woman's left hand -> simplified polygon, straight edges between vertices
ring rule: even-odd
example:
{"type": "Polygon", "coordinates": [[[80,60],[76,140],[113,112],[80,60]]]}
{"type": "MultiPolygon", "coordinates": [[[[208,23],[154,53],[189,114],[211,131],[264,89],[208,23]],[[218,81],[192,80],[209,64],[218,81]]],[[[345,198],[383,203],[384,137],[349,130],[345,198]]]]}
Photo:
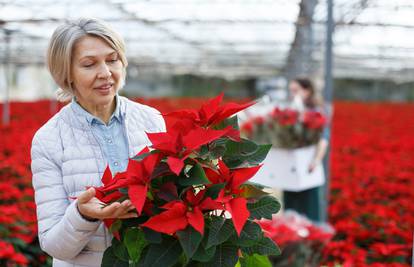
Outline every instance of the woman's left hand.
{"type": "Polygon", "coordinates": [[[320,162],[316,160],[314,160],[309,164],[308,169],[308,173],[312,173],[317,166],[319,163],[320,165],[320,162]]]}
{"type": "Polygon", "coordinates": [[[136,212],[132,212],[135,208],[132,204],[130,200],[125,200],[121,203],[117,202],[111,203],[110,205],[104,206],[104,204],[95,197],[95,188],[89,188],[89,189],[81,193],[78,197],[77,207],[81,215],[89,220],[98,219],[100,220],[112,218],[121,218],[119,219],[133,218],[138,216],[136,212]]]}

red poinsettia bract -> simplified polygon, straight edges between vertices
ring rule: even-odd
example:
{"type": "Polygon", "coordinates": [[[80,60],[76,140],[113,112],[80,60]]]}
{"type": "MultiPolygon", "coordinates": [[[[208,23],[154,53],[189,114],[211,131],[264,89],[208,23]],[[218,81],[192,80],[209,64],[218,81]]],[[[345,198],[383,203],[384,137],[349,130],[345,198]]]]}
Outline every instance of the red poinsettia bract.
{"type": "Polygon", "coordinates": [[[201,234],[204,235],[204,220],[203,211],[208,211],[222,209],[222,205],[208,197],[204,199],[205,190],[198,192],[195,196],[193,190],[188,190],[185,197],[185,201],[178,200],[170,202],[160,208],[166,209],[166,211],[152,217],[146,222],[142,226],[150,228],[158,232],[169,234],[173,234],[180,230],[184,229],[189,225],[190,225],[201,234]]]}
{"type": "Polygon", "coordinates": [[[287,108],[288,109],[283,109],[275,108],[272,112],[272,117],[278,121],[280,125],[285,126],[290,126],[296,124],[299,118],[299,112],[295,110],[287,108]]]}
{"type": "MultiPolygon", "coordinates": [[[[96,188],[96,195],[98,199],[105,203],[113,202],[123,196],[123,194],[117,190],[126,187],[128,188],[128,194],[129,198],[136,209],[138,214],[141,214],[146,198],[152,172],[161,159],[161,155],[157,153],[152,154],[148,154],[145,158],[139,161],[129,159],[127,170],[126,172],[118,173],[113,178],[108,166],[102,178],[103,186],[96,188]]],[[[114,221],[114,219],[106,219],[104,222],[108,228],[114,221]]],[[[137,154],[141,155],[150,151],[147,147],[137,154]]]]}
{"type": "Polygon", "coordinates": [[[321,129],[326,124],[327,120],[325,116],[323,116],[320,112],[314,111],[308,111],[304,113],[303,122],[306,127],[310,129],[321,129]]]}
{"type": "Polygon", "coordinates": [[[170,118],[175,118],[180,120],[184,118],[191,120],[194,123],[198,125],[203,127],[207,127],[218,123],[240,111],[245,109],[254,104],[256,102],[251,102],[244,104],[231,103],[227,103],[221,106],[220,105],[223,99],[224,93],[221,93],[216,97],[203,104],[200,109],[184,109],[167,113],[164,115],[167,119],[170,118]]]}
{"type": "Polygon", "coordinates": [[[191,153],[199,148],[203,145],[213,141],[225,135],[228,131],[227,129],[221,130],[215,130],[203,128],[196,125],[187,124],[182,122],[177,122],[170,131],[159,133],[146,133],[152,143],[152,147],[167,155],[167,163],[173,173],[174,172],[178,176],[184,166],[184,160],[189,157],[191,153]]]}
{"type": "Polygon", "coordinates": [[[223,188],[216,200],[224,204],[225,208],[232,216],[232,220],[237,233],[239,235],[250,214],[249,210],[247,208],[247,199],[239,195],[244,191],[240,187],[241,185],[255,175],[262,165],[247,168],[229,169],[223,161],[219,160],[217,172],[211,169],[206,168],[205,171],[208,178],[213,184],[226,183],[225,187],[223,188]]]}

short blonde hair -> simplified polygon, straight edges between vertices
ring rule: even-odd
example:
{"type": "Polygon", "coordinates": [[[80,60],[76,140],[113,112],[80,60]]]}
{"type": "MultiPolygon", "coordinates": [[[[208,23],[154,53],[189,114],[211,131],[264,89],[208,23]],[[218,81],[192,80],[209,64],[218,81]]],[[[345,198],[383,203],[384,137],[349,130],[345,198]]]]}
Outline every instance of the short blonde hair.
{"type": "Polygon", "coordinates": [[[82,18],[77,20],[66,23],[56,28],[51,38],[47,52],[47,66],[53,78],[60,88],[56,91],[58,101],[67,101],[71,99],[74,93],[71,83],[71,67],[74,48],[78,40],[85,36],[92,36],[101,38],[117,52],[123,65],[123,75],[120,88],[122,88],[125,82],[126,72],[126,68],[128,64],[125,54],[125,43],[121,36],[117,33],[108,25],[104,22],[98,19],[92,18],[82,18]]]}

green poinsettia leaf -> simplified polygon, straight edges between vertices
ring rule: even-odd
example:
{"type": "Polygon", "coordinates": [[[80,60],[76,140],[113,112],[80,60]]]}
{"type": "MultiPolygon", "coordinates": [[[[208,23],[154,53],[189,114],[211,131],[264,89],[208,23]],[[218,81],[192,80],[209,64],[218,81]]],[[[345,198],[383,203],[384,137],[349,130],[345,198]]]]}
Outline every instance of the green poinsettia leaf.
{"type": "Polygon", "coordinates": [[[216,199],[221,190],[225,187],[226,183],[221,183],[219,184],[215,184],[208,187],[205,194],[206,197],[209,197],[213,199],[216,199]]]}
{"type": "Polygon", "coordinates": [[[262,237],[254,246],[248,247],[243,247],[241,248],[243,252],[244,253],[248,255],[258,254],[263,255],[273,255],[277,256],[281,254],[281,250],[279,248],[271,239],[266,237],[262,237]]]}
{"type": "Polygon", "coordinates": [[[104,252],[101,264],[101,267],[129,267],[129,265],[128,261],[124,261],[120,259],[114,254],[113,248],[112,246],[108,248],[104,252]]]}
{"type": "Polygon", "coordinates": [[[239,259],[240,265],[240,267],[272,267],[272,265],[268,257],[264,255],[252,254],[254,255],[246,255],[246,256],[239,259]]]}
{"type": "Polygon", "coordinates": [[[249,247],[254,245],[261,240],[261,239],[263,235],[262,229],[257,223],[250,221],[246,221],[246,222],[240,234],[240,236],[234,235],[231,237],[230,241],[234,244],[241,247],[249,247]]]}
{"type": "Polygon", "coordinates": [[[212,260],[205,264],[205,266],[224,267],[234,267],[236,264],[238,260],[238,249],[237,247],[227,243],[224,243],[217,246],[216,249],[215,253],[212,259],[212,260]]]}
{"type": "Polygon", "coordinates": [[[225,154],[226,150],[226,147],[223,145],[219,146],[215,146],[211,147],[208,155],[210,158],[211,159],[217,159],[221,157],[225,154]]]}
{"type": "Polygon", "coordinates": [[[231,126],[233,128],[237,130],[239,130],[238,119],[237,115],[231,117],[226,119],[215,125],[214,125],[213,129],[220,130],[226,128],[227,126],[231,126]]]}
{"type": "Polygon", "coordinates": [[[162,234],[151,229],[146,227],[143,227],[142,229],[144,233],[145,239],[150,243],[156,244],[160,244],[162,241],[162,234]]]}
{"type": "Polygon", "coordinates": [[[245,161],[251,166],[252,165],[257,165],[263,162],[266,157],[272,146],[271,144],[262,144],[264,145],[259,145],[259,147],[257,151],[254,154],[247,156],[245,161]]]}
{"type": "Polygon", "coordinates": [[[203,161],[208,164],[211,163],[211,159],[216,159],[224,155],[226,150],[226,143],[228,140],[228,138],[224,137],[213,141],[207,145],[203,145],[200,149],[197,155],[199,161],[203,162],[203,161]]]}
{"type": "Polygon", "coordinates": [[[212,246],[209,248],[207,249],[203,244],[199,246],[196,252],[193,256],[192,259],[196,261],[205,263],[210,261],[214,255],[216,250],[216,246],[212,246]]]}
{"type": "Polygon", "coordinates": [[[147,220],[148,220],[148,216],[147,216],[144,214],[143,214],[136,218],[134,218],[122,219],[121,221],[122,223],[121,232],[124,231],[129,228],[134,227],[143,223],[147,220]]]}
{"type": "Polygon", "coordinates": [[[230,219],[226,219],[222,217],[216,216],[212,216],[212,218],[211,222],[209,226],[209,231],[206,246],[205,246],[207,249],[211,247],[216,245],[221,244],[228,240],[231,236],[236,234],[232,221],[230,219]]]}
{"type": "Polygon", "coordinates": [[[183,186],[197,185],[202,184],[209,184],[211,183],[208,179],[203,169],[200,164],[196,164],[189,170],[188,175],[190,177],[183,177],[178,180],[179,184],[183,186]]]}
{"type": "Polygon", "coordinates": [[[219,147],[223,146],[226,147],[226,145],[229,139],[227,137],[224,137],[217,139],[210,143],[209,145],[210,149],[211,147],[215,148],[213,147],[219,147]]]}
{"type": "Polygon", "coordinates": [[[112,250],[114,255],[119,259],[123,261],[127,261],[129,260],[128,253],[127,249],[122,242],[115,238],[113,238],[111,244],[112,250]]]}
{"type": "Polygon", "coordinates": [[[262,145],[258,145],[250,140],[242,139],[241,143],[230,140],[227,142],[225,155],[223,156],[223,160],[229,168],[237,168],[244,167],[255,166],[261,163],[266,157],[272,145],[268,144],[262,145]]]}
{"type": "Polygon", "coordinates": [[[173,183],[177,184],[177,181],[182,178],[181,177],[174,175],[167,175],[165,176],[159,177],[156,179],[152,179],[151,182],[151,187],[154,188],[158,189],[162,187],[165,184],[169,182],[173,182],[173,183]]]}
{"type": "Polygon", "coordinates": [[[179,242],[177,239],[170,237],[165,237],[161,244],[150,244],[143,263],[143,266],[158,266],[169,267],[174,265],[178,260],[182,252],[183,251],[179,242]]]}
{"type": "Polygon", "coordinates": [[[245,156],[251,155],[255,153],[258,149],[258,145],[252,141],[251,141],[247,139],[241,139],[241,141],[239,142],[231,140],[226,141],[226,152],[224,156],[226,157],[245,156]]]}
{"type": "Polygon", "coordinates": [[[188,226],[185,230],[181,231],[178,231],[177,234],[179,241],[188,259],[192,258],[194,254],[197,250],[201,242],[202,238],[201,234],[192,227],[188,226]]]}
{"type": "Polygon", "coordinates": [[[118,219],[114,221],[109,228],[109,231],[112,233],[117,232],[121,229],[122,225],[122,221],[119,219],[118,219]]]}
{"type": "Polygon", "coordinates": [[[163,162],[159,162],[155,167],[151,175],[150,179],[153,180],[158,180],[154,178],[156,178],[168,175],[169,174],[171,174],[171,171],[167,163],[163,162]]]}
{"type": "Polygon", "coordinates": [[[244,184],[252,185],[259,189],[262,189],[267,188],[269,187],[255,182],[249,181],[245,182],[244,184]]]}
{"type": "Polygon", "coordinates": [[[137,161],[141,161],[142,160],[151,154],[151,152],[147,152],[139,155],[136,155],[130,159],[137,161]]]}
{"type": "Polygon", "coordinates": [[[256,185],[248,184],[247,183],[240,186],[242,187],[240,187],[243,191],[242,190],[241,196],[245,198],[259,198],[270,194],[266,192],[255,186],[256,185]]]}
{"type": "Polygon", "coordinates": [[[207,145],[202,145],[199,150],[197,156],[201,158],[205,158],[209,152],[209,146],[207,145]]]}
{"type": "Polygon", "coordinates": [[[249,203],[248,202],[247,207],[250,212],[250,218],[253,219],[261,219],[263,218],[272,220],[272,215],[277,213],[280,210],[281,206],[279,202],[276,198],[273,197],[268,195],[261,198],[257,201],[253,203],[249,203]]]}
{"type": "Polygon", "coordinates": [[[228,168],[229,167],[231,169],[243,167],[245,167],[245,164],[244,157],[228,157],[224,157],[222,158],[228,168]]]}
{"type": "Polygon", "coordinates": [[[144,233],[143,232],[140,228],[128,228],[125,234],[123,242],[125,246],[127,249],[130,259],[134,262],[138,262],[141,256],[141,254],[143,250],[147,244],[144,233]]]}
{"type": "Polygon", "coordinates": [[[119,188],[118,191],[123,194],[127,196],[128,194],[128,188],[126,187],[124,188],[119,188]]]}
{"type": "Polygon", "coordinates": [[[194,166],[187,161],[189,161],[188,159],[183,162],[185,163],[183,169],[182,168],[182,172],[185,176],[189,176],[189,172],[192,168],[194,166]]]}

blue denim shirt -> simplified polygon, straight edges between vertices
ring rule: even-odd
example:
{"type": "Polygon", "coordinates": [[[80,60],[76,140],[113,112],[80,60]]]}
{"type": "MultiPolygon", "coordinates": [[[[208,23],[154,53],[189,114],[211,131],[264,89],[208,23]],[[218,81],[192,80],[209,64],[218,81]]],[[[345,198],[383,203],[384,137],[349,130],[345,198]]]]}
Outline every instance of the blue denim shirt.
{"type": "Polygon", "coordinates": [[[328,122],[324,127],[322,133],[321,138],[327,140],[325,141],[330,142],[331,134],[332,118],[333,112],[333,108],[332,104],[326,104],[324,107],[324,108],[322,113],[327,117],[328,121],[328,122]]]}
{"type": "Polygon", "coordinates": [[[114,112],[110,118],[108,125],[105,124],[102,120],[91,114],[81,107],[75,98],[72,100],[74,108],[83,116],[90,126],[93,134],[97,140],[103,152],[105,158],[113,175],[118,172],[122,172],[126,170],[129,156],[127,139],[125,134],[124,119],[120,111],[119,104],[119,98],[116,94],[116,107],[114,112]]]}

